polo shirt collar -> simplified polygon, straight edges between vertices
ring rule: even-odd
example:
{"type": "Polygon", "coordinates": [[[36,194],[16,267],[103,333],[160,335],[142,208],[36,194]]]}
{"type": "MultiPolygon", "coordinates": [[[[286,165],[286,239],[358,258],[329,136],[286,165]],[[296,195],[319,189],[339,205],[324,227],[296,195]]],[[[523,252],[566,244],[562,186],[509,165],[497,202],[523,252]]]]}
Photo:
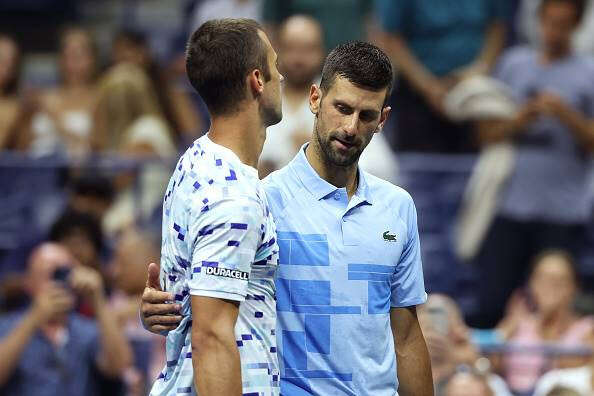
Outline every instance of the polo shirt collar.
{"type": "MultiPolygon", "coordinates": [[[[306,156],[305,151],[309,143],[305,143],[300,149],[298,153],[294,158],[289,165],[293,170],[304,186],[314,197],[317,201],[324,198],[340,189],[321,178],[309,162],[306,156]]],[[[362,170],[358,167],[359,182],[357,190],[352,198],[362,203],[372,204],[372,200],[369,191],[369,187],[367,178],[362,170]]]]}

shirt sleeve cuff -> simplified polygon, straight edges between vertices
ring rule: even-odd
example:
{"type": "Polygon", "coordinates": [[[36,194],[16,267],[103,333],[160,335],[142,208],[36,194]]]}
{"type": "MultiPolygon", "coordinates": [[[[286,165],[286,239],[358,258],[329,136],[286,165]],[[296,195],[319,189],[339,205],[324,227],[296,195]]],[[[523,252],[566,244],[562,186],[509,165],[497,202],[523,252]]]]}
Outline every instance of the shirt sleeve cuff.
{"type": "Polygon", "coordinates": [[[392,308],[401,308],[419,305],[424,304],[427,300],[427,293],[424,293],[424,295],[410,298],[400,301],[392,302],[391,305],[392,308]]]}
{"type": "Polygon", "coordinates": [[[192,289],[188,292],[193,296],[200,296],[216,298],[229,300],[241,302],[245,300],[245,296],[237,293],[218,291],[213,290],[197,289],[192,289]]]}

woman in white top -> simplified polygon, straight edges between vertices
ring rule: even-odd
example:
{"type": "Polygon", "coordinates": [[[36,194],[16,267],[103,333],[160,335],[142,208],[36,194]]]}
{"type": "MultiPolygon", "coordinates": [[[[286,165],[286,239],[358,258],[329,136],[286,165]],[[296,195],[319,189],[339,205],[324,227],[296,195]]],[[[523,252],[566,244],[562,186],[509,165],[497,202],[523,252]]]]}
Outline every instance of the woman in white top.
{"type": "Polygon", "coordinates": [[[65,30],[62,34],[60,40],[59,68],[61,78],[58,86],[41,93],[38,102],[39,109],[31,121],[30,151],[37,155],[47,155],[57,153],[62,153],[72,157],[84,157],[90,150],[90,134],[92,127],[92,113],[96,98],[96,91],[94,82],[97,70],[96,63],[96,52],[93,39],[89,32],[81,28],[72,27],[65,30]]]}

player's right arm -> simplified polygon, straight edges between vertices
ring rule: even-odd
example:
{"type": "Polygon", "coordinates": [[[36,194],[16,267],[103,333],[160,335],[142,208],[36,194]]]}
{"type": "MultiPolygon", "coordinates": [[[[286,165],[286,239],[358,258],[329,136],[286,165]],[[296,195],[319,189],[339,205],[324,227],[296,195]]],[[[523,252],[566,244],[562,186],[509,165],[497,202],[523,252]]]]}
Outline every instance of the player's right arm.
{"type": "Polygon", "coordinates": [[[191,299],[192,323],[191,343],[195,387],[199,395],[242,395],[242,383],[240,355],[236,341],[235,326],[238,319],[240,303],[245,300],[251,267],[261,240],[261,226],[264,220],[264,213],[259,202],[248,197],[226,197],[208,202],[208,209],[192,216],[188,234],[192,238],[191,277],[187,282],[191,299]]]}
{"type": "Polygon", "coordinates": [[[199,395],[242,395],[242,388],[241,369],[239,352],[236,343],[234,330],[239,310],[239,302],[216,298],[197,296],[192,296],[192,314],[193,322],[191,339],[194,376],[194,382],[199,395]]]}

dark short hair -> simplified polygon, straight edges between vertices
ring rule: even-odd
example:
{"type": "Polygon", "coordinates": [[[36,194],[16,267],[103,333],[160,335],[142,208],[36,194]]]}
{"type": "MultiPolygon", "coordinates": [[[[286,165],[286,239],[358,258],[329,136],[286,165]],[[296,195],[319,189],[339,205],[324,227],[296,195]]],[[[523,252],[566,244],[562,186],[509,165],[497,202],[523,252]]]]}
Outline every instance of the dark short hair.
{"type": "Polygon", "coordinates": [[[271,79],[267,56],[267,48],[258,33],[263,28],[256,21],[249,19],[218,19],[208,21],[201,25],[192,35],[187,45],[186,56],[186,69],[188,77],[192,85],[203,99],[212,115],[226,115],[234,113],[237,109],[239,103],[245,99],[246,85],[245,79],[248,74],[255,69],[261,70],[266,82],[271,79]]]}
{"type": "Polygon", "coordinates": [[[386,101],[392,91],[393,83],[393,68],[389,58],[380,48],[369,43],[360,41],[352,41],[338,46],[330,52],[325,61],[322,72],[322,76],[320,86],[323,91],[327,92],[334,82],[337,76],[345,78],[353,84],[361,88],[376,91],[380,91],[387,88],[386,101]]]}
{"type": "Polygon", "coordinates": [[[90,240],[97,253],[100,254],[104,246],[104,241],[101,226],[98,219],[91,215],[70,209],[67,209],[56,221],[52,226],[50,230],[48,240],[59,243],[69,236],[82,233],[84,235],[90,240]]]}
{"type": "Polygon", "coordinates": [[[541,5],[540,3],[539,13],[542,13],[544,9],[548,4],[556,2],[561,2],[573,5],[576,11],[576,24],[579,24],[582,20],[583,16],[585,12],[586,4],[586,0],[542,0],[541,5]]]}

